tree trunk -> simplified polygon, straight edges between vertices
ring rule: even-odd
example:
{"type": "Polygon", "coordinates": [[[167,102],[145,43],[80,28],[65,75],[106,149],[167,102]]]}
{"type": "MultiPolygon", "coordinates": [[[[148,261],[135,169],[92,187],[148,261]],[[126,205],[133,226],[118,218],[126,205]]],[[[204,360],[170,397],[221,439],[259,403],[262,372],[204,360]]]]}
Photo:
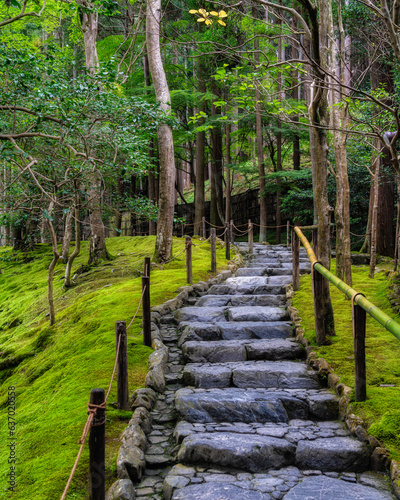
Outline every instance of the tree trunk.
{"type": "MultiPolygon", "coordinates": [[[[49,266],[48,271],[48,299],[50,322],[50,326],[53,326],[55,323],[55,313],[53,291],[53,282],[54,270],[57,264],[60,257],[57,246],[57,239],[55,231],[52,223],[50,219],[45,219],[49,230],[52,246],[53,254],[53,258],[49,266]]],[[[51,201],[48,212],[49,216],[51,215],[53,208],[55,202],[51,201]]]]}
{"type": "Polygon", "coordinates": [[[380,151],[376,154],[374,174],[372,181],[373,183],[373,202],[371,214],[370,229],[370,257],[369,278],[374,278],[375,269],[376,265],[376,250],[377,228],[378,201],[379,197],[379,182],[380,160],[380,151]]]}
{"type": "MultiPolygon", "coordinates": [[[[256,134],[256,141],[257,157],[259,180],[259,198],[260,220],[259,242],[267,242],[267,202],[265,192],[265,170],[263,146],[262,119],[261,118],[261,90],[256,81],[255,88],[255,94],[256,134]]],[[[260,58],[259,51],[259,38],[255,36],[254,43],[254,54],[255,66],[259,65],[260,58]]],[[[256,13],[254,10],[253,14],[255,17],[256,13]]]]}
{"type": "Polygon", "coordinates": [[[231,127],[229,123],[226,127],[226,160],[225,175],[226,183],[225,196],[226,200],[225,213],[225,221],[229,221],[232,219],[231,198],[231,172],[230,168],[231,160],[231,127]]]}
{"type": "Polygon", "coordinates": [[[79,256],[80,251],[81,235],[81,225],[79,217],[80,217],[79,201],[77,196],[75,206],[72,210],[74,211],[75,227],[75,247],[73,251],[69,257],[66,264],[65,275],[64,281],[63,288],[69,288],[71,285],[71,272],[73,263],[76,257],[79,256]]]}
{"type": "MultiPolygon", "coordinates": [[[[174,149],[172,131],[169,125],[165,123],[158,126],[158,139],[160,170],[159,181],[159,211],[155,252],[155,259],[160,262],[164,262],[170,258],[172,251],[172,241],[174,210],[175,175],[174,149]]],[[[161,56],[160,39],[161,0],[147,0],[146,27],[146,40],[150,70],[155,91],[156,99],[160,104],[160,108],[166,115],[170,114],[171,109],[170,105],[171,99],[161,56]]]]}
{"type": "MultiPolygon", "coordinates": [[[[84,39],[85,52],[86,68],[92,76],[98,72],[99,66],[96,43],[97,42],[98,24],[98,13],[96,12],[89,13],[83,12],[82,19],[82,28],[84,39]]],[[[91,5],[91,9],[95,6],[91,5]]]]}
{"type": "MultiPolygon", "coordinates": [[[[223,171],[222,130],[218,124],[214,124],[211,134],[212,151],[211,174],[211,191],[210,214],[211,223],[217,226],[221,226],[224,225],[223,197],[223,189],[222,185],[223,171]]],[[[218,88],[214,82],[213,87],[213,93],[216,98],[220,97],[218,88]]],[[[211,115],[215,117],[218,115],[216,106],[212,105],[211,115]]]]}
{"type": "MultiPolygon", "coordinates": [[[[340,37],[340,55],[335,53],[331,63],[334,65],[333,73],[336,74],[342,85],[332,84],[332,119],[336,165],[336,202],[335,211],[336,233],[336,275],[350,286],[352,285],[351,264],[350,214],[350,192],[347,167],[347,154],[346,150],[347,134],[340,130],[349,128],[349,116],[347,111],[347,107],[342,101],[343,97],[347,97],[346,87],[351,83],[345,78],[350,76],[345,68],[349,60],[346,53],[345,35],[342,22],[340,2],[338,3],[338,25],[340,37]]],[[[330,35],[333,36],[333,26],[330,35]]]]}
{"type": "Polygon", "coordinates": [[[106,248],[105,237],[105,230],[101,215],[101,178],[100,174],[96,168],[94,168],[91,174],[90,187],[88,191],[89,201],[89,217],[91,232],[91,236],[89,248],[89,254],[88,265],[96,264],[101,260],[110,260],[110,256],[106,248]]]}
{"type": "MultiPolygon", "coordinates": [[[[318,224],[318,257],[322,264],[328,269],[330,268],[330,209],[327,192],[328,156],[328,144],[326,131],[329,127],[329,112],[326,86],[327,82],[325,73],[319,69],[320,65],[328,71],[331,69],[332,53],[330,32],[333,23],[330,0],[318,0],[319,12],[311,4],[307,4],[312,26],[312,39],[313,57],[316,63],[313,68],[315,73],[309,108],[310,126],[310,133],[312,137],[313,147],[311,151],[311,157],[314,173],[314,193],[318,224]]],[[[322,282],[322,303],[326,335],[334,335],[334,321],[328,281],[325,278],[322,282]]],[[[326,338],[322,343],[327,342],[326,338]]]]}
{"type": "Polygon", "coordinates": [[[69,250],[71,240],[72,236],[72,230],[73,214],[74,210],[72,206],[66,216],[64,235],[63,240],[61,257],[64,264],[66,264],[68,260],[69,250]]]}

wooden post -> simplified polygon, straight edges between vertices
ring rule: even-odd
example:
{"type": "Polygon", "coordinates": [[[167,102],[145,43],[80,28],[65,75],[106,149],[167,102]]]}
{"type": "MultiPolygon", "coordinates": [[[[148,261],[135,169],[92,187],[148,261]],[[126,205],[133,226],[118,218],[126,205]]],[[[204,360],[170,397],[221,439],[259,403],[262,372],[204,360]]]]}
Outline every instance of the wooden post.
{"type": "Polygon", "coordinates": [[[318,258],[318,229],[313,229],[312,232],[312,242],[313,250],[317,258],[318,258]]]}
{"type": "Polygon", "coordinates": [[[234,242],[234,233],[233,229],[234,223],[233,225],[233,220],[231,220],[230,223],[230,242],[233,246],[234,242]]]}
{"type": "Polygon", "coordinates": [[[184,235],[184,225],[182,222],[181,229],[181,237],[185,236],[184,235]]]}
{"type": "Polygon", "coordinates": [[[118,348],[118,344],[120,341],[119,353],[117,363],[117,403],[119,409],[129,410],[129,400],[128,377],[127,341],[126,326],[126,321],[118,321],[115,323],[116,341],[116,348],[118,348]]]}
{"type": "Polygon", "coordinates": [[[286,245],[288,249],[290,242],[290,223],[291,222],[287,221],[287,240],[286,245]]]}
{"type": "Polygon", "coordinates": [[[292,237],[292,244],[293,266],[292,276],[293,284],[293,290],[298,292],[299,288],[299,260],[300,242],[299,238],[298,238],[296,233],[293,230],[292,237]]]}
{"type": "Polygon", "coordinates": [[[150,277],[150,264],[151,260],[150,257],[145,257],[144,260],[144,276],[150,277]]]}
{"type": "Polygon", "coordinates": [[[253,254],[253,224],[252,224],[250,219],[249,218],[248,225],[248,231],[249,229],[248,236],[248,250],[249,254],[253,254]]]}
{"type": "Polygon", "coordinates": [[[211,259],[211,271],[212,273],[216,273],[217,269],[216,246],[216,231],[215,227],[210,229],[210,233],[211,259]]]}
{"type": "Polygon", "coordinates": [[[230,260],[230,226],[229,222],[226,222],[225,229],[225,239],[226,255],[226,259],[229,260],[230,260]]]}
{"type": "Polygon", "coordinates": [[[203,238],[206,239],[206,221],[204,215],[202,218],[202,228],[203,238]]]}
{"type": "Polygon", "coordinates": [[[365,401],[367,396],[366,391],[366,371],[365,348],[366,326],[366,312],[363,308],[359,306],[353,301],[352,309],[353,315],[353,331],[354,345],[355,367],[355,401],[360,402],[365,401]]]}
{"type": "Polygon", "coordinates": [[[186,263],[187,277],[187,281],[188,285],[193,283],[192,270],[192,243],[191,238],[190,236],[186,236],[185,249],[186,247],[186,263]]]}
{"type": "MultiPolygon", "coordinates": [[[[101,408],[97,408],[96,414],[92,422],[89,439],[89,500],[105,500],[105,414],[105,409],[101,408]]],[[[90,404],[97,406],[102,404],[105,399],[105,390],[100,388],[91,390],[90,397],[90,404]]]]}
{"type": "Polygon", "coordinates": [[[142,293],[144,290],[143,297],[142,307],[143,329],[143,339],[144,345],[151,347],[152,342],[151,333],[151,325],[150,302],[150,277],[142,277],[142,293]]]}
{"type": "Polygon", "coordinates": [[[314,302],[315,329],[316,331],[316,342],[318,346],[324,345],[326,344],[325,325],[325,319],[323,311],[323,303],[322,299],[323,293],[323,281],[324,277],[317,271],[313,267],[312,272],[312,287],[314,302]]]}

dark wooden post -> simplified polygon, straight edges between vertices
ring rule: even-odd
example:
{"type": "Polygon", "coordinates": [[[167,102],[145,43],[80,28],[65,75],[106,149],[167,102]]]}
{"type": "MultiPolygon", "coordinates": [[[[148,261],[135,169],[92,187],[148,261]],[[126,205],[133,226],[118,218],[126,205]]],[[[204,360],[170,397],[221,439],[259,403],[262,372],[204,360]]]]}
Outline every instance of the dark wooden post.
{"type": "Polygon", "coordinates": [[[226,255],[226,259],[229,260],[230,260],[230,226],[229,222],[226,222],[225,229],[225,239],[226,255]]]}
{"type": "Polygon", "coordinates": [[[115,323],[116,341],[116,348],[118,348],[118,344],[120,341],[119,353],[117,363],[117,403],[119,409],[129,410],[129,400],[128,377],[127,341],[126,326],[126,321],[118,321],[115,323]]]}
{"type": "Polygon", "coordinates": [[[367,396],[366,391],[366,371],[365,348],[366,326],[366,312],[363,308],[359,306],[353,301],[352,309],[353,317],[353,331],[354,345],[355,367],[355,401],[360,402],[365,401],[367,396]]]}
{"type": "MultiPolygon", "coordinates": [[[[89,500],[105,500],[105,409],[101,408],[97,408],[97,412],[92,422],[89,439],[89,500]]],[[[105,390],[97,388],[92,390],[90,394],[90,405],[100,406],[105,400],[105,390]]]]}
{"type": "Polygon", "coordinates": [[[143,339],[144,345],[151,347],[152,342],[151,333],[151,325],[150,302],[150,277],[142,277],[142,288],[143,298],[142,307],[143,329],[143,339]]]}
{"type": "Polygon", "coordinates": [[[206,239],[206,221],[204,215],[202,218],[202,226],[203,238],[206,239]]]}
{"type": "Polygon", "coordinates": [[[187,235],[185,244],[186,252],[186,263],[187,277],[187,281],[188,285],[193,283],[192,270],[192,242],[190,236],[188,236],[187,235]]]}
{"type": "Polygon", "coordinates": [[[286,245],[288,249],[290,242],[290,223],[291,222],[287,221],[287,240],[286,245]]]}
{"type": "Polygon", "coordinates": [[[248,250],[249,254],[253,254],[253,224],[252,224],[250,219],[249,218],[248,225],[248,250]]]}
{"type": "Polygon", "coordinates": [[[149,257],[145,257],[144,260],[144,276],[150,277],[150,266],[151,258],[149,257]]]}
{"type": "Polygon", "coordinates": [[[298,292],[299,288],[299,257],[300,245],[300,241],[296,233],[293,230],[292,237],[292,244],[293,266],[293,272],[292,276],[293,284],[293,290],[298,292]]]}
{"type": "Polygon", "coordinates": [[[324,277],[317,271],[312,267],[312,288],[314,303],[315,328],[316,332],[316,342],[318,346],[324,345],[326,344],[325,323],[325,319],[323,311],[323,303],[322,299],[323,293],[323,281],[324,277]]]}
{"type": "Polygon", "coordinates": [[[181,237],[185,236],[184,235],[184,225],[182,222],[181,227],[181,237]]]}
{"type": "Polygon", "coordinates": [[[231,244],[234,244],[234,233],[233,229],[235,228],[233,228],[234,224],[232,219],[230,222],[230,240],[231,244]]]}
{"type": "Polygon", "coordinates": [[[211,256],[211,271],[212,273],[216,273],[217,269],[216,246],[216,229],[211,227],[210,232],[210,236],[211,256]]]}
{"type": "Polygon", "coordinates": [[[313,250],[317,258],[318,258],[318,229],[313,229],[312,232],[312,242],[313,250]]]}

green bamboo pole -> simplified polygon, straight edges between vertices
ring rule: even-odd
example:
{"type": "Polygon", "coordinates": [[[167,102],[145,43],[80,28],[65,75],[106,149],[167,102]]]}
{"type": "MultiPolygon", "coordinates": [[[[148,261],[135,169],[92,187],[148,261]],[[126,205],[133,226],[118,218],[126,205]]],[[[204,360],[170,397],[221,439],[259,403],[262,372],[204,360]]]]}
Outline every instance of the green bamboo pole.
{"type": "Polygon", "coordinates": [[[363,294],[357,291],[338,278],[320,263],[319,263],[311,246],[307,239],[302,232],[299,227],[295,227],[294,230],[305,248],[312,264],[314,264],[314,269],[327,279],[347,296],[352,299],[354,298],[354,302],[361,307],[372,317],[382,325],[387,330],[400,340],[400,324],[398,323],[366,298],[363,294]]]}

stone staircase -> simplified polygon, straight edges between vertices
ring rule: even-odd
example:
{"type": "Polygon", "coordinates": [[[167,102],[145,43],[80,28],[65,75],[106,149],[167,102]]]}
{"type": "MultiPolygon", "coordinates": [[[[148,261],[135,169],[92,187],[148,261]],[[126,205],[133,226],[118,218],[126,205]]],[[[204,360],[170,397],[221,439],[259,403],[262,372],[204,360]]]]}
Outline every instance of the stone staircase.
{"type": "MultiPolygon", "coordinates": [[[[305,364],[305,350],[291,338],[292,328],[285,306],[285,285],[291,282],[291,252],[282,246],[255,245],[253,258],[250,263],[224,282],[213,286],[201,297],[190,301],[189,305],[162,319],[163,342],[169,347],[170,356],[167,376],[168,389],[159,399],[152,413],[153,429],[149,436],[150,447],[146,451],[147,471],[136,491],[137,497],[172,500],[200,500],[335,499],[383,500],[392,498],[385,476],[368,471],[371,451],[366,444],[352,437],[338,418],[338,399],[328,390],[321,388],[316,373],[305,364]]],[[[300,272],[310,272],[310,266],[306,253],[300,253],[300,272]]]]}

